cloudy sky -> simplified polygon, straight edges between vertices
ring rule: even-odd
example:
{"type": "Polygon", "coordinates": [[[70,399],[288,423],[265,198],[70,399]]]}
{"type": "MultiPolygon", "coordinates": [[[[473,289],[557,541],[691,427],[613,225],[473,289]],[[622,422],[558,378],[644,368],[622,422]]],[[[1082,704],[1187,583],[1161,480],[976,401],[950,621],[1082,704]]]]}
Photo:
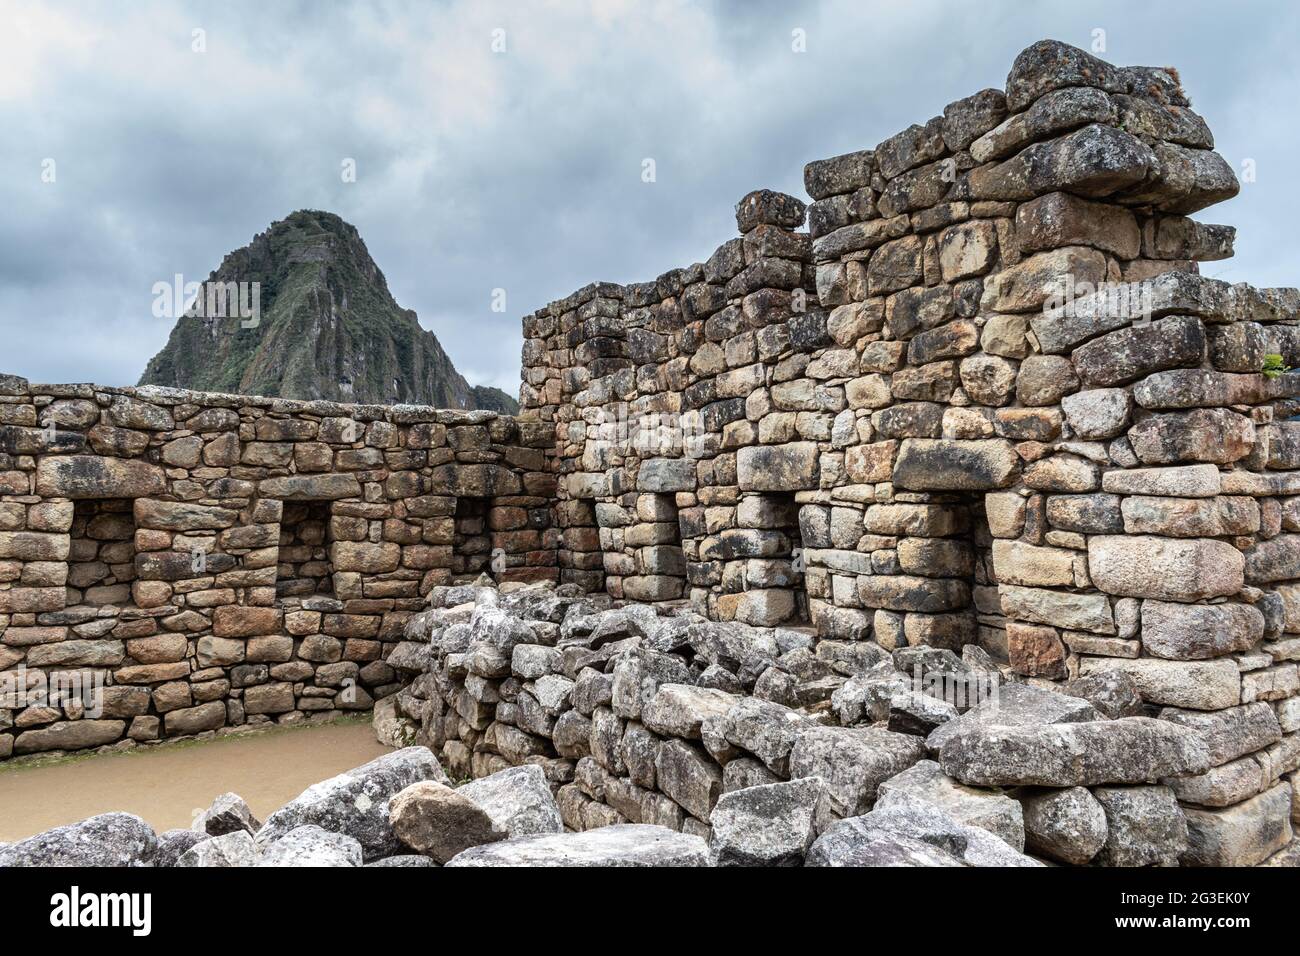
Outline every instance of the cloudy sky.
{"type": "Polygon", "coordinates": [[[866,147],[982,87],[1000,87],[1018,50],[1046,36],[1088,47],[1104,30],[1105,58],[1120,64],[1173,65],[1233,167],[1253,159],[1257,177],[1237,198],[1200,216],[1238,226],[1237,258],[1206,267],[1206,273],[1268,286],[1300,283],[1294,223],[1300,220],[1297,169],[1300,5],[1276,3],[1106,2],[765,2],[758,0],[553,0],[331,3],[286,0],[102,3],[0,1],[0,370],[43,381],[131,384],[166,341],[171,322],[151,316],[152,284],[178,274],[201,281],[229,251],[297,208],[330,209],[357,226],[401,305],[416,310],[469,380],[517,393],[521,316],[593,280],[637,281],[703,258],[734,233],[733,205],[749,189],[767,187],[802,195],[803,163],[866,147]],[[491,311],[496,288],[506,289],[507,312],[491,311]],[[656,182],[641,181],[646,158],[655,160],[656,182]],[[343,182],[342,163],[355,160],[356,182],[343,182]],[[792,49],[796,29],[807,39],[804,53],[792,49]]]}

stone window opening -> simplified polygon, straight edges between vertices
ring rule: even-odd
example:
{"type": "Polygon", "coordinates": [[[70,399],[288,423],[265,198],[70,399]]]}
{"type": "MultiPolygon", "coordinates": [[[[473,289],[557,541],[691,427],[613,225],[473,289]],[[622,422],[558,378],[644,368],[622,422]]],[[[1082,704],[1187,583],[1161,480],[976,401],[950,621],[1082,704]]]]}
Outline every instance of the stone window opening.
{"type": "Polygon", "coordinates": [[[280,528],[278,576],[276,587],[277,596],[281,598],[293,597],[334,596],[333,567],[330,559],[331,523],[331,501],[285,501],[280,528]]]}
{"type": "Polygon", "coordinates": [[[132,604],[132,583],[135,578],[136,529],[132,499],[81,499],[74,502],[74,515],[70,533],[67,582],[67,605],[122,606],[132,604]]]}

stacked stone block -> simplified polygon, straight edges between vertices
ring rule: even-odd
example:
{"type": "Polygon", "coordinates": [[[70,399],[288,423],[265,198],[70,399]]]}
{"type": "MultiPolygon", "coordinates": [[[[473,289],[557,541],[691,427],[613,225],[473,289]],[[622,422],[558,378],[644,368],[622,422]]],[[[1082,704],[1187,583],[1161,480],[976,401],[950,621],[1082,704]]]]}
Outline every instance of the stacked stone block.
{"type": "MultiPolygon", "coordinates": [[[[736,208],[740,232],[706,261],[640,286],[592,286],[525,319],[523,413],[555,428],[559,495],[594,499],[614,521],[644,492],[675,495],[691,606],[711,618],[769,625],[809,618],[823,639],[871,640],[884,647],[982,648],[1023,681],[1057,681],[1121,671],[1135,681],[1150,712],[1215,714],[1264,703],[1279,725],[1212,769],[1204,787],[1237,781],[1208,804],[1179,789],[1207,843],[1281,798],[1259,802],[1300,767],[1295,601],[1300,551],[1290,543],[1298,380],[1262,374],[1269,354],[1299,365],[1300,293],[1202,278],[1198,263],[1230,257],[1235,230],[1188,217],[1238,192],[1237,180],[1169,69],[1115,67],[1072,47],[1044,40],[1017,56],[1004,90],[983,90],[869,149],[808,164],[804,176],[811,203],[759,190],[736,208]],[[603,437],[600,424],[624,414],[676,415],[677,445],[603,437]],[[614,366],[577,362],[581,311],[600,312],[599,331],[614,366]],[[795,534],[753,521],[744,516],[795,506],[795,534]]],[[[607,562],[606,591],[621,598],[635,568],[620,555],[607,562]]],[[[607,557],[623,545],[602,535],[607,557]]]]}
{"type": "Polygon", "coordinates": [[[402,406],[356,406],[163,390],[37,385],[3,375],[0,388],[0,757],[196,734],[223,728],[364,710],[401,685],[385,660],[431,588],[486,571],[500,581],[555,580],[558,533],[552,526],[554,488],[536,428],[508,417],[402,406]],[[473,539],[459,537],[457,509],[470,502],[481,512],[473,539]]]}

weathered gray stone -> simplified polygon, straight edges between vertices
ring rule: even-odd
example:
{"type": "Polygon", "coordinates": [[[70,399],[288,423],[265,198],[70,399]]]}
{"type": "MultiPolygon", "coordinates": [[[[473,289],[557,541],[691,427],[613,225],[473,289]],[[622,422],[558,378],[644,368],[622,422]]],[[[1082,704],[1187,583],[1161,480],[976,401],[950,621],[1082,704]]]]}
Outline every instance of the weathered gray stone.
{"type": "Polygon", "coordinates": [[[1290,843],[1293,835],[1291,823],[1292,795],[1290,784],[1284,782],[1253,798],[1222,810],[1185,809],[1188,838],[1187,848],[1180,861],[1186,866],[1255,866],[1290,843]]]}
{"type": "Polygon", "coordinates": [[[1098,720],[1098,713],[1086,700],[1027,684],[1010,683],[994,687],[988,697],[955,720],[949,722],[936,729],[927,737],[926,746],[933,753],[938,753],[947,742],[960,734],[984,727],[1033,727],[1045,724],[1072,723],[1098,720]]]}
{"type": "Polygon", "coordinates": [[[1236,663],[1225,659],[1210,661],[1173,661],[1157,659],[1124,660],[1117,658],[1083,658],[1080,662],[1080,675],[1087,676],[1115,669],[1127,674],[1138,687],[1144,699],[1149,703],[1200,710],[1216,710],[1237,705],[1241,700],[1241,679],[1236,663]]]}
{"type": "Polygon", "coordinates": [[[1095,863],[1106,866],[1175,865],[1188,844],[1188,827],[1184,814],[1170,790],[1163,786],[1136,786],[1132,787],[1096,787],[1092,793],[1104,810],[1107,822],[1107,839],[1103,847],[1094,859],[1095,863]]]}
{"type": "Polygon", "coordinates": [[[167,867],[176,866],[180,858],[184,853],[197,844],[210,839],[208,834],[189,829],[171,829],[158,834],[158,847],[154,857],[154,867],[167,867]]]}
{"type": "Polygon", "coordinates": [[[1142,716],[1144,712],[1143,700],[1136,684],[1127,674],[1117,671],[1107,671],[1068,681],[1061,686],[1062,693],[1088,701],[1103,716],[1110,719],[1131,716],[1142,716]]]}
{"type": "Polygon", "coordinates": [[[1146,465],[1172,464],[1190,461],[1202,461],[1228,465],[1249,455],[1256,445],[1256,431],[1252,422],[1244,416],[1226,409],[1203,409],[1148,415],[1135,423],[1128,433],[1128,439],[1139,460],[1146,465]]]}
{"type": "Polygon", "coordinates": [[[1070,356],[1082,383],[1087,387],[1124,385],[1153,372],[1182,367],[1195,367],[1203,360],[1206,344],[1205,331],[1200,319],[1188,316],[1179,316],[1159,320],[1147,325],[1123,329],[1107,334],[1076,349],[1070,356]]]}
{"type": "Polygon", "coordinates": [[[1105,634],[1114,634],[1116,630],[1111,607],[1103,594],[1080,594],[1041,588],[1001,585],[998,590],[1003,613],[1009,618],[1070,629],[1105,634]]]}
{"type": "Polygon", "coordinates": [[[838,821],[819,836],[808,852],[806,866],[831,867],[961,867],[965,865],[959,858],[920,839],[899,833],[874,827],[861,816],[838,821]]]}
{"type": "Polygon", "coordinates": [[[235,793],[224,793],[215,798],[212,803],[195,822],[194,827],[214,837],[241,831],[254,835],[261,826],[245,801],[235,793]]]}
{"type": "Polygon", "coordinates": [[[1145,600],[1141,606],[1142,638],[1144,650],[1157,657],[1175,660],[1197,660],[1218,657],[1231,653],[1249,651],[1263,638],[1264,620],[1262,613],[1251,605],[1234,603],[1204,605],[1145,600]]]}
{"type": "Polygon", "coordinates": [[[710,817],[711,828],[710,845],[718,866],[800,866],[816,835],[815,822],[817,807],[824,788],[820,780],[808,778],[730,791],[722,794],[710,817]]]}
{"type": "Polygon", "coordinates": [[[714,805],[722,792],[722,774],[717,764],[698,748],[680,740],[670,739],[660,745],[656,753],[655,768],[657,788],[698,820],[707,821],[714,805]]]}
{"type": "Polygon", "coordinates": [[[36,493],[43,496],[79,499],[98,498],[126,498],[149,497],[166,491],[166,476],[161,468],[146,462],[91,455],[44,456],[37,462],[36,481],[36,493]]]}
{"type": "Polygon", "coordinates": [[[245,867],[255,865],[258,859],[258,852],[251,833],[247,830],[241,828],[202,840],[180,855],[175,865],[179,867],[245,867]]]}
{"type": "Polygon", "coordinates": [[[638,488],[643,491],[660,493],[665,492],[694,491],[696,486],[696,462],[692,459],[672,459],[654,458],[642,461],[638,477],[638,488]]]}
{"type": "Polygon", "coordinates": [[[725,716],[738,700],[735,695],[710,688],[679,684],[662,684],[641,711],[641,722],[650,730],[663,736],[700,739],[700,727],[703,721],[711,716],[725,716]]]}
{"type": "Polygon", "coordinates": [[[1166,708],[1160,712],[1159,718],[1177,723],[1200,733],[1207,746],[1212,767],[1222,765],[1237,758],[1260,750],[1282,739],[1282,729],[1272,707],[1268,703],[1258,702],[1209,712],[1204,712],[1166,708]]]}
{"type": "Polygon", "coordinates": [[[818,446],[812,442],[794,442],[785,445],[749,446],[740,449],[737,455],[738,483],[743,490],[756,491],[777,491],[786,492],[817,487],[820,471],[818,446]]]}
{"type": "Polygon", "coordinates": [[[1042,865],[1025,856],[985,829],[960,823],[938,805],[896,791],[889,799],[865,815],[843,822],[857,825],[853,829],[884,831],[922,841],[955,857],[970,866],[1038,866],[1042,865]]]}
{"type": "Polygon", "coordinates": [[[901,794],[937,805],[959,823],[986,829],[1018,851],[1024,851],[1026,835],[1020,803],[999,792],[968,787],[946,776],[934,760],[922,760],[910,768],[882,783],[876,807],[889,807],[892,795],[901,794]]]}
{"type": "Polygon", "coordinates": [[[1009,110],[1022,111],[1033,101],[1054,90],[1066,87],[1094,87],[1112,93],[1122,93],[1126,88],[1121,70],[1077,48],[1055,40],[1041,40],[1029,46],[1016,57],[1006,83],[1006,97],[1009,110]]]}
{"type": "Polygon", "coordinates": [[[1089,537],[1088,546],[1089,573],[1095,586],[1107,594],[1187,602],[1234,595],[1243,588],[1245,560],[1241,552],[1228,543],[1212,539],[1171,539],[1145,535],[1099,536],[1089,537]]]}
{"type": "Polygon", "coordinates": [[[801,731],[796,738],[790,756],[790,778],[819,777],[825,782],[828,805],[839,816],[852,816],[866,811],[874,801],[880,784],[918,761],[924,754],[923,742],[915,736],[895,733],[879,728],[853,728],[814,726],[801,731]]]}
{"type": "Polygon", "coordinates": [[[428,748],[416,746],[386,754],[362,766],[313,785],[292,801],[270,815],[256,835],[259,846],[265,847],[293,829],[311,824],[333,832],[349,835],[359,841],[369,859],[401,853],[401,844],[389,821],[389,801],[408,786],[424,780],[451,784],[428,748]]]}
{"type": "Polygon", "coordinates": [[[19,841],[0,847],[0,866],[9,867],[41,866],[127,867],[152,865],[158,845],[157,837],[145,821],[131,814],[114,812],[98,815],[79,822],[58,827],[19,841]]]}
{"type": "Polygon", "coordinates": [[[1120,388],[1094,388],[1063,396],[1061,406],[1067,421],[1078,437],[1087,440],[1109,439],[1121,434],[1126,428],[1133,403],[1132,398],[1127,390],[1120,388]]]}
{"type": "Polygon", "coordinates": [[[707,866],[710,861],[707,843],[701,837],[678,833],[660,826],[637,824],[620,824],[578,833],[547,834],[520,838],[470,849],[457,856],[447,865],[458,867],[523,866],[567,867],[580,866],[632,867],[637,866],[666,867],[707,866]]]}
{"type": "Polygon", "coordinates": [[[1104,809],[1085,787],[1041,791],[1033,791],[1021,797],[1027,849],[1049,858],[1072,865],[1083,865],[1091,861],[1107,842],[1107,821],[1104,809]]]}
{"type": "Polygon", "coordinates": [[[1213,464],[1201,464],[1158,468],[1115,470],[1107,472],[1103,478],[1103,491],[1117,494],[1165,496],[1196,498],[1213,497],[1220,494],[1222,486],[1219,470],[1213,464]]]}
{"type": "Polygon", "coordinates": [[[262,849],[261,856],[256,865],[263,867],[357,867],[363,864],[363,846],[356,839],[343,833],[328,830],[313,824],[308,824],[291,829],[268,843],[258,842],[262,849]]]}
{"type": "Polygon", "coordinates": [[[787,773],[790,753],[799,732],[808,726],[808,720],[804,715],[776,704],[746,696],[737,702],[728,712],[725,718],[724,733],[728,742],[755,755],[772,771],[783,776],[787,773]]]}
{"type": "Polygon", "coordinates": [[[456,792],[472,801],[486,812],[496,828],[506,833],[510,839],[539,834],[563,832],[563,824],[557,804],[541,767],[536,765],[527,765],[501,771],[463,785],[456,792]]]}
{"type": "Polygon", "coordinates": [[[979,786],[1090,786],[1109,783],[1138,783],[1205,771],[1209,765],[1208,752],[1199,734],[1166,722],[1140,716],[1116,720],[1014,727],[982,726],[954,734],[940,749],[940,762],[945,772],[962,782],[979,786]]]}
{"type": "Polygon", "coordinates": [[[905,439],[901,443],[893,472],[895,486],[912,490],[984,490],[1005,487],[1013,481],[1018,473],[1019,459],[1010,443],[1001,439],[967,441],[935,439],[905,439]]]}

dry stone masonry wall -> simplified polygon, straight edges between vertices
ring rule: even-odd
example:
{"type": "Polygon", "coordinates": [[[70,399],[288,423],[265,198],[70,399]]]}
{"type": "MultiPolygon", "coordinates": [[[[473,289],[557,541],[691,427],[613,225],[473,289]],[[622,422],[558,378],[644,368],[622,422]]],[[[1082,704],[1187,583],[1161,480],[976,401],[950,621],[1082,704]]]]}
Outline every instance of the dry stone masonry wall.
{"type": "Polygon", "coordinates": [[[1203,278],[1198,264],[1231,256],[1234,230],[1188,217],[1238,192],[1237,180],[1170,69],[1116,67],[1049,40],[1020,53],[1002,90],[982,90],[870,149],[807,164],[804,200],[760,189],[736,206],[738,232],[703,262],[633,285],[594,284],[525,318],[520,416],[473,413],[0,381],[0,755],[93,746],[370,707],[386,739],[427,744],[455,776],[480,777],[523,762],[542,765],[570,829],[631,821],[717,835],[722,793],[781,783],[795,810],[811,807],[829,859],[862,860],[863,821],[901,773],[909,794],[959,808],[1012,846],[1068,863],[1256,863],[1288,852],[1300,755],[1300,421],[1300,377],[1263,369],[1300,364],[1300,293],[1203,278]],[[105,712],[91,717],[73,697],[31,701],[30,686],[73,672],[105,683],[105,712]],[[465,586],[487,576],[506,588],[548,583],[522,597],[465,586]],[[996,717],[979,704],[997,686],[996,717]]]}
{"type": "Polygon", "coordinates": [[[174,737],[275,720],[283,722],[365,709],[399,686],[385,659],[431,588],[493,557],[499,581],[541,581],[556,576],[550,526],[555,479],[545,473],[540,429],[493,413],[291,401],[168,390],[36,385],[9,375],[0,379],[0,717],[0,756],[174,737]]]}
{"type": "Polygon", "coordinates": [[[1178,795],[1200,814],[1243,814],[1300,764],[1300,590],[1296,401],[1300,378],[1261,374],[1269,354],[1300,365],[1300,293],[1202,278],[1198,263],[1231,256],[1234,230],[1187,217],[1238,192],[1237,180],[1170,69],[1114,67],[1072,47],[1044,40],[1017,57],[1004,90],[982,90],[871,149],[808,164],[804,175],[811,202],[760,190],[736,207],[740,235],[705,261],[635,285],[593,284],[525,319],[523,414],[555,425],[561,579],[638,601],[683,598],[708,618],[767,627],[810,620],[824,640],[871,641],[884,648],[982,649],[1022,681],[1056,681],[1122,672],[1136,684],[1149,710],[1175,721],[1260,719],[1271,729],[1248,748],[1217,754],[1213,768],[1178,795]],[[677,508],[679,541],[663,522],[677,508]]]}

